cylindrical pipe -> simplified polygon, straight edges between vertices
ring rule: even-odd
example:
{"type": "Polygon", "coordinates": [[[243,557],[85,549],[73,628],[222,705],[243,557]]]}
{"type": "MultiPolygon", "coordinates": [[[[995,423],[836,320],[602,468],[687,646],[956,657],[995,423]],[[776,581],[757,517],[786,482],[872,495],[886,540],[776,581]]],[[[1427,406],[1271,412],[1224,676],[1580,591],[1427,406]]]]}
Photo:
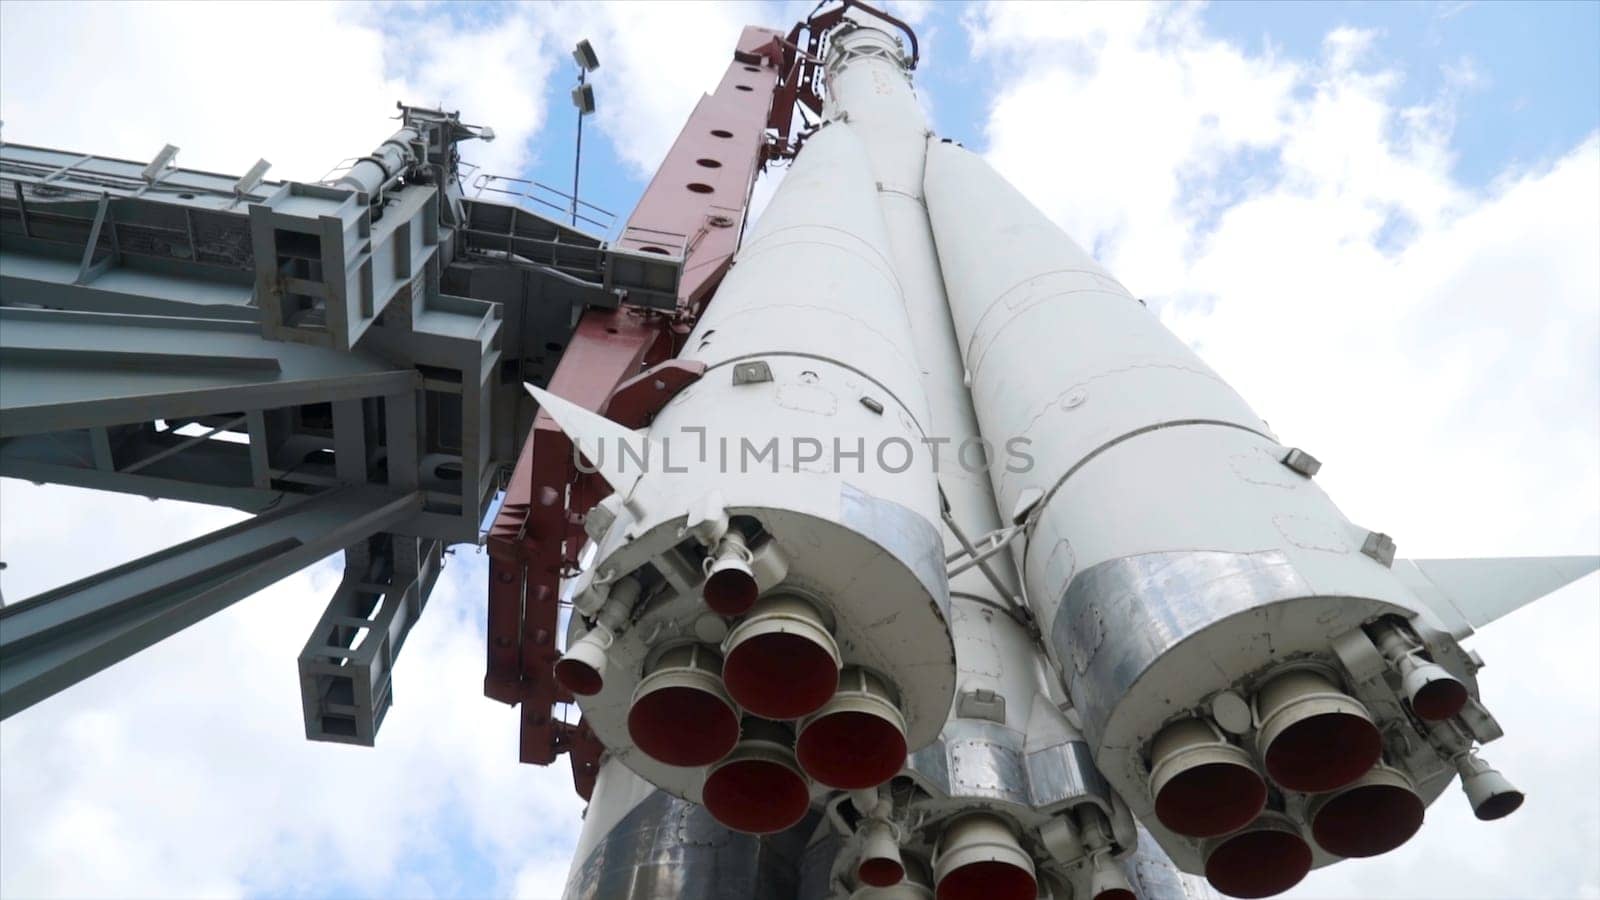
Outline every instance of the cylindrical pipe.
{"type": "Polygon", "coordinates": [[[1413,836],[1423,823],[1425,805],[1411,781],[1404,773],[1381,763],[1352,783],[1332,793],[1315,797],[1307,811],[1313,838],[1319,847],[1335,856],[1360,858],[1376,856],[1399,847],[1413,836]]]}
{"type": "Polygon", "coordinates": [[[1255,702],[1259,720],[1256,742],[1269,776],[1285,789],[1306,792],[1330,791],[1352,782],[1374,766],[1382,752],[1382,738],[1364,705],[1339,689],[1327,676],[1307,669],[1292,669],[1267,681],[1256,695],[1255,702]]]}
{"type": "Polygon", "coordinates": [[[1268,897],[1287,891],[1302,880],[1312,867],[1313,853],[1295,825],[1281,814],[1268,812],[1241,831],[1207,842],[1202,848],[1206,876],[1213,888],[1231,897],[1246,898],[1268,897]]]}
{"type": "Polygon", "coordinates": [[[797,757],[802,767],[815,781],[836,789],[849,790],[872,787],[891,779],[904,765],[907,749],[904,720],[886,683],[872,672],[853,666],[841,675],[838,692],[821,709],[800,724],[797,742],[797,757]]]}
{"type": "Polygon", "coordinates": [[[841,661],[838,647],[820,615],[809,602],[792,594],[777,594],[760,600],[750,614],[725,637],[724,681],[731,696],[747,711],[767,719],[788,720],[808,715],[826,704],[838,686],[841,661]]]}
{"type": "Polygon", "coordinates": [[[1170,724],[1153,741],[1150,785],[1157,818],[1170,830],[1189,837],[1213,837],[1236,830],[1253,820],[1265,807],[1268,788],[1249,754],[1224,740],[1213,724],[1189,717],[1170,724]]]}
{"type": "Polygon", "coordinates": [[[984,813],[972,813],[952,820],[946,824],[939,840],[934,866],[937,900],[1034,900],[1037,890],[1034,863],[1018,842],[1012,827],[1000,817],[984,813]]]}
{"type": "Polygon", "coordinates": [[[334,186],[365,193],[376,200],[380,188],[391,180],[413,161],[411,144],[422,137],[416,128],[408,126],[399,130],[378,147],[368,156],[357,160],[350,169],[333,182],[334,186]]]}
{"type": "Polygon", "coordinates": [[[688,643],[663,652],[636,688],[628,714],[628,732],[634,744],[649,757],[670,765],[688,767],[708,765],[727,755],[737,743],[740,733],[738,712],[722,686],[720,678],[721,659],[710,647],[688,643]]]}

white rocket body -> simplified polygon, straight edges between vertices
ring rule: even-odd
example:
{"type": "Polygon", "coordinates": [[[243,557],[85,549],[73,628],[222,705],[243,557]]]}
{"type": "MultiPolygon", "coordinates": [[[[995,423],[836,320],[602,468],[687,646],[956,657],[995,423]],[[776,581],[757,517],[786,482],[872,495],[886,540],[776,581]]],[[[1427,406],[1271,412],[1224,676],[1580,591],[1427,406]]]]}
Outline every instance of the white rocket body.
{"type": "MultiPolygon", "coordinates": [[[[591,518],[597,560],[580,582],[569,657],[606,660],[603,688],[578,700],[608,749],[567,891],[572,898],[688,896],[1122,900],[1212,896],[1269,896],[1293,886],[1311,867],[1392,850],[1420,828],[1424,809],[1461,770],[1482,818],[1512,811],[1522,795],[1471,753],[1501,732],[1476,699],[1479,662],[1457,642],[1484,623],[1594,568],[1593,560],[1397,561],[1389,538],[1350,523],[1313,481],[1318,462],[1279,441],[1244,401],[1150,312],[980,158],[930,133],[899,43],[880,20],[854,11],[829,36],[823,125],[813,132],[684,350],[707,371],[660,412],[642,438],[673,443],[672,470],[634,474],[601,465],[618,492],[591,518]],[[804,645],[836,675],[827,704],[798,712],[750,689],[738,647],[804,645]],[[668,695],[698,702],[655,710],[669,738],[678,709],[707,709],[726,734],[691,746],[655,747],[639,712],[668,695]],[[744,441],[777,438],[781,465],[728,476],[744,441]],[[913,448],[911,464],[891,471],[876,451],[888,442],[913,448]],[[649,824],[669,815],[707,830],[697,841],[649,824]],[[819,442],[822,459],[793,459],[796,442],[819,442]],[[705,882],[720,865],[759,879],[705,882]],[[710,458],[679,452],[691,432],[710,458]]],[[[607,425],[569,414],[582,446],[587,454],[607,425]]]]}
{"type": "Polygon", "coordinates": [[[924,446],[927,404],[863,142],[847,124],[838,124],[815,134],[744,246],[679,358],[706,366],[699,380],[680,391],[639,436],[548,399],[548,408],[618,492],[590,517],[597,554],[579,582],[565,674],[595,732],[613,755],[653,784],[693,802],[709,801],[720,820],[768,831],[790,824],[814,792],[878,784],[897,772],[906,754],[935,738],[949,709],[954,677],[936,482],[924,446]],[[754,720],[775,722],[745,757],[731,746],[754,720]],[[769,812],[771,790],[789,797],[787,814],[769,812]]]}

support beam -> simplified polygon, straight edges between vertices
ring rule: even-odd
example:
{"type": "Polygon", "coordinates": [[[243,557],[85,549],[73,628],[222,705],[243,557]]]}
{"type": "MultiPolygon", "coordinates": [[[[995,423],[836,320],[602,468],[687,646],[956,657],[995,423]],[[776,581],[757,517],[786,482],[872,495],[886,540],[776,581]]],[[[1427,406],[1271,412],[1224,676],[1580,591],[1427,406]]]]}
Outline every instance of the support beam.
{"type": "Polygon", "coordinates": [[[298,659],[307,739],[372,746],[379,726],[392,703],[392,675],[394,663],[412,626],[419,618],[442,568],[442,542],[407,535],[381,534],[345,550],[345,576],[298,659]]]}
{"type": "Polygon", "coordinates": [[[0,719],[12,715],[181,630],[336,551],[404,522],[421,508],[418,494],[398,495],[372,488],[339,488],[0,609],[0,719]]]}
{"type": "Polygon", "coordinates": [[[148,421],[160,418],[183,418],[411,392],[420,384],[415,370],[357,354],[262,339],[257,326],[244,322],[0,307],[0,437],[148,421]]]}

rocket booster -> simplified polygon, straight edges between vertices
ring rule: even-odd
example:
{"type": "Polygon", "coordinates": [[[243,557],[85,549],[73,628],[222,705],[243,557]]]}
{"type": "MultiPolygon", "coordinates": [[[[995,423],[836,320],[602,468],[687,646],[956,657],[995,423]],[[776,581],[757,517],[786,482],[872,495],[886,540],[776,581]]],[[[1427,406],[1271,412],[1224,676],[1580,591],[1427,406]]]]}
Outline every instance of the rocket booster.
{"type": "Polygon", "coordinates": [[[575,694],[595,732],[618,759],[660,788],[706,806],[720,822],[747,832],[774,832],[798,822],[819,791],[873,788],[901,770],[906,754],[935,738],[949,708],[954,676],[937,484],[923,448],[928,408],[863,142],[841,122],[816,134],[793,167],[688,340],[680,361],[704,372],[665,406],[643,434],[634,434],[540,392],[541,399],[617,492],[588,517],[596,557],[576,586],[574,625],[557,675],[575,694]]]}

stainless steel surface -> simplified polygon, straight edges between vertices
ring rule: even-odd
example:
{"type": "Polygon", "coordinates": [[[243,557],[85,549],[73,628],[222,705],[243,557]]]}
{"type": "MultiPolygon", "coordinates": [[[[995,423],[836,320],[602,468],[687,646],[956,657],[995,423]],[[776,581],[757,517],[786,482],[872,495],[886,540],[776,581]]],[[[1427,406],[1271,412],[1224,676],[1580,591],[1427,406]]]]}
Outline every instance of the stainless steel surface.
{"type": "Polygon", "coordinates": [[[1049,636],[1056,652],[1074,668],[1069,688],[1092,744],[1098,745],[1104,724],[1118,702],[1152,663],[1190,636],[1223,619],[1286,600],[1316,593],[1279,551],[1246,554],[1197,551],[1143,554],[1102,563],[1077,574],[1069,585],[1049,636]]]}
{"type": "Polygon", "coordinates": [[[815,813],[793,828],[764,838],[735,832],[717,823],[704,808],[656,789],[617,822],[570,875],[564,900],[794,900],[800,885],[800,863],[817,818],[815,813]]]}

